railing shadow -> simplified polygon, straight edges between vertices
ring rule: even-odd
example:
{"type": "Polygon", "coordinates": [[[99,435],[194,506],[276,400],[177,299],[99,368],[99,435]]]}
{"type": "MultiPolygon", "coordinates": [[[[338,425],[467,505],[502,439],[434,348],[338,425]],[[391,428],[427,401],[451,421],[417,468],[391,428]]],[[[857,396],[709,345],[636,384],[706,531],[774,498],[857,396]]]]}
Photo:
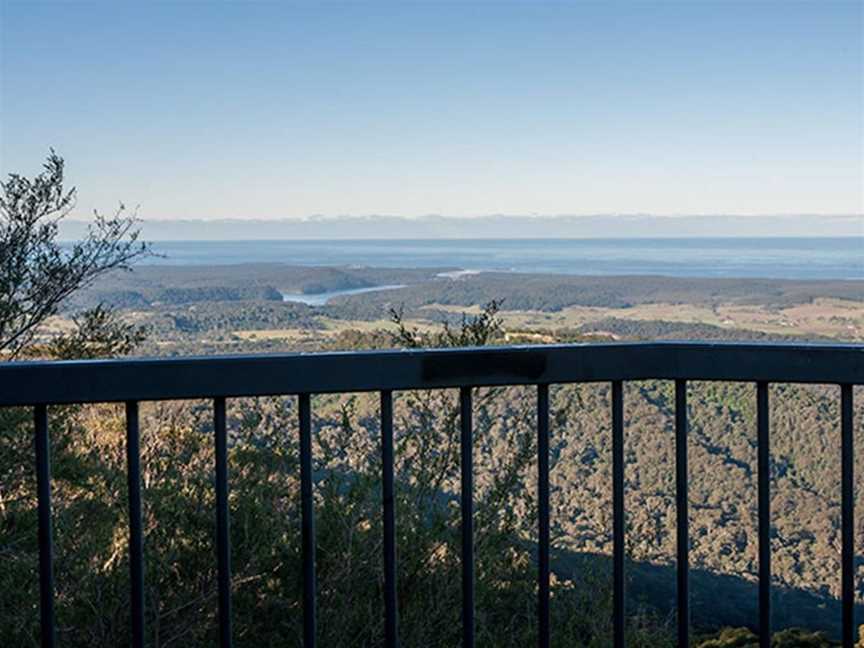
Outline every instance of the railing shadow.
{"type": "MultiPolygon", "coordinates": [[[[736,575],[722,574],[703,569],[690,569],[691,618],[696,629],[708,631],[726,626],[755,628],[758,623],[758,583],[736,575]]],[[[842,631],[841,622],[842,615],[840,599],[803,589],[774,585],[772,589],[772,628],[775,632],[785,628],[798,627],[826,633],[831,639],[839,639],[842,631]]],[[[674,615],[676,602],[676,569],[674,564],[664,565],[638,561],[628,561],[626,565],[628,607],[642,606],[657,612],[661,616],[674,615]]],[[[578,581],[582,573],[608,573],[612,578],[612,556],[604,554],[557,551],[553,552],[552,569],[559,578],[578,581]]],[[[856,616],[860,619],[864,610],[864,605],[856,604],[856,616]]]]}

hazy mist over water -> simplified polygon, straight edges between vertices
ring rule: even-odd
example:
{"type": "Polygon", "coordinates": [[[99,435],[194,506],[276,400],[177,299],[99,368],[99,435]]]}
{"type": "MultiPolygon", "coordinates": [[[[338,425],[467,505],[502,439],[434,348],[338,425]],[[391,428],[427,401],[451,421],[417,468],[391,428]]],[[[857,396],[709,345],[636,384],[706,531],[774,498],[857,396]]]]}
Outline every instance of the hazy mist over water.
{"type": "Polygon", "coordinates": [[[146,262],[168,265],[209,265],[259,263],[279,263],[310,266],[354,266],[420,268],[456,268],[469,270],[590,275],[663,275],[677,277],[754,277],[796,279],[864,279],[864,237],[842,238],[578,239],[501,239],[445,240],[415,239],[393,240],[274,240],[224,241],[159,241],[154,243],[154,251],[164,256],[146,262]]]}

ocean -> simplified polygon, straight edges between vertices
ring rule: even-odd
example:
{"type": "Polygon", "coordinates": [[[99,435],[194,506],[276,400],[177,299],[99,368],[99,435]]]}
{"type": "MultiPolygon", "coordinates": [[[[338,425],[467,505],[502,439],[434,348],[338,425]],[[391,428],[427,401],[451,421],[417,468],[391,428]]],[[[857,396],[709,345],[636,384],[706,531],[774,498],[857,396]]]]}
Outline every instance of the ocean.
{"type": "Polygon", "coordinates": [[[310,266],[350,266],[424,268],[452,268],[470,271],[499,271],[529,273],[557,273],[583,275],[661,275],[677,277],[749,277],[795,279],[864,279],[864,237],[843,238],[685,238],[649,239],[549,239],[281,240],[199,241],[158,241],[153,243],[154,251],[164,256],[146,262],[170,265],[203,265],[257,263],[281,263],[310,266]]]}

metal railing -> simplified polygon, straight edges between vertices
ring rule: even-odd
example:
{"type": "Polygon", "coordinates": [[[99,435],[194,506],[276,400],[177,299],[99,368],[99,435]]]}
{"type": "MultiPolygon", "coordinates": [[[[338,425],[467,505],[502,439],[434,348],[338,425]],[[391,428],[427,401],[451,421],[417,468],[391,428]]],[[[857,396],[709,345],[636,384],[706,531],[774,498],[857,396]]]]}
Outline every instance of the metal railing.
{"type": "Polygon", "coordinates": [[[41,640],[45,647],[55,646],[54,590],[48,405],[80,403],[126,402],[131,590],[131,645],[144,646],[144,559],[138,402],[211,397],[214,405],[219,642],[223,648],[231,646],[231,584],[226,417],[226,397],[298,395],[301,485],[304,646],[316,647],[316,584],[312,457],[311,394],[379,391],[381,424],[385,645],[398,647],[396,522],[394,495],[393,390],[459,388],[460,402],[463,646],[475,646],[475,619],[473,529],[472,387],[508,385],[537,385],[538,548],[538,647],[549,648],[550,636],[549,385],[562,383],[611,382],[613,514],[613,623],[615,648],[625,646],[624,381],[654,379],[675,381],[677,596],[677,645],[689,647],[690,627],[687,438],[687,380],[754,382],[757,395],[759,592],[760,647],[771,648],[770,455],[768,383],[817,383],[841,385],[842,640],[844,648],[853,648],[854,598],[853,385],[864,383],[864,345],[717,344],[697,343],[636,343],[628,344],[542,346],[157,359],[0,363],[0,406],[33,406],[38,500],[41,640]]]}

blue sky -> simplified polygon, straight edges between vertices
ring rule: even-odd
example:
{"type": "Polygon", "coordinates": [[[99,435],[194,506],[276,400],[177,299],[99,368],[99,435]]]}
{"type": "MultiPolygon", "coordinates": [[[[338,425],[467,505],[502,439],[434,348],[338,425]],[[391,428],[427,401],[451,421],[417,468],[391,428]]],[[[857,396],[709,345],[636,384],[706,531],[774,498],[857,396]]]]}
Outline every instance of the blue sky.
{"type": "Polygon", "coordinates": [[[50,146],[66,157],[70,178],[79,188],[81,213],[96,207],[108,211],[119,201],[139,205],[142,218],[280,218],[319,214],[470,215],[496,213],[545,214],[634,213],[861,213],[862,207],[864,116],[862,4],[829,2],[529,3],[419,3],[15,2],[0,0],[0,172],[34,173],[50,146]]]}

